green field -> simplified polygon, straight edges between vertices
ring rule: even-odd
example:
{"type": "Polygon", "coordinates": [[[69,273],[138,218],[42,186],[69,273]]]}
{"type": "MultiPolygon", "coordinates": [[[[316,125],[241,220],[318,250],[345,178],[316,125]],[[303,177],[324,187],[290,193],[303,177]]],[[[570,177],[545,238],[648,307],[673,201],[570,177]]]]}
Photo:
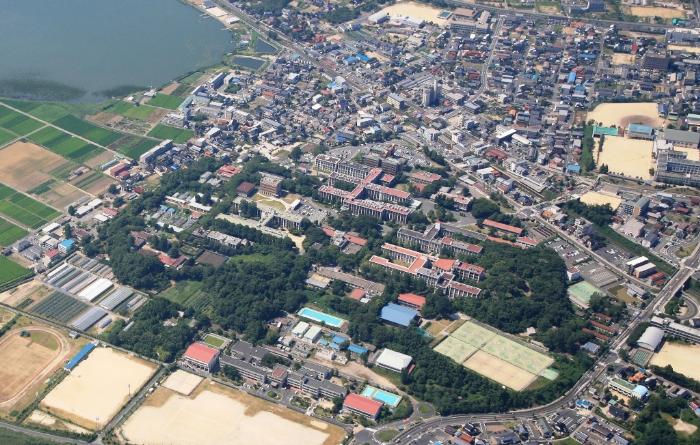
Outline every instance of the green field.
{"type": "Polygon", "coordinates": [[[119,141],[111,146],[109,147],[133,159],[137,159],[141,155],[158,144],[159,141],[150,139],[133,136],[128,136],[119,141]]]}
{"type": "Polygon", "coordinates": [[[107,112],[124,116],[132,119],[143,120],[147,120],[153,113],[157,111],[155,107],[147,105],[142,105],[138,106],[124,101],[120,101],[105,110],[107,112]]]}
{"type": "Polygon", "coordinates": [[[43,126],[41,122],[10,109],[4,106],[0,105],[0,128],[7,130],[19,136],[23,136],[43,126]]]}
{"type": "Polygon", "coordinates": [[[93,172],[82,175],[78,180],[72,183],[75,186],[81,189],[86,190],[93,184],[105,178],[106,177],[102,173],[97,171],[93,171],[93,172]]]}
{"type": "Polygon", "coordinates": [[[179,106],[184,100],[182,97],[176,96],[172,96],[165,94],[157,93],[153,98],[149,100],[148,105],[156,107],[164,108],[173,110],[178,108],[179,106]]]}
{"type": "Polygon", "coordinates": [[[215,348],[219,348],[225,344],[225,341],[218,337],[209,334],[204,338],[204,342],[209,345],[215,348]]]}
{"type": "Polygon", "coordinates": [[[13,282],[32,275],[32,271],[12,261],[6,257],[0,255],[0,286],[4,286],[13,282]]]}
{"type": "Polygon", "coordinates": [[[4,185],[0,184],[0,214],[31,228],[38,228],[61,214],[59,212],[43,204],[4,185]]]}
{"type": "Polygon", "coordinates": [[[4,129],[0,129],[0,146],[3,145],[16,138],[17,136],[8,131],[4,129]]]}
{"type": "Polygon", "coordinates": [[[40,184],[32,189],[31,189],[27,192],[30,194],[37,195],[41,195],[50,191],[55,183],[56,181],[53,179],[49,179],[49,180],[45,182],[40,184]]]}
{"type": "Polygon", "coordinates": [[[173,302],[184,306],[191,307],[195,305],[198,301],[204,297],[203,291],[201,293],[202,282],[192,281],[184,281],[176,283],[176,285],[166,290],[159,294],[160,297],[167,299],[173,302]]]}
{"type": "Polygon", "coordinates": [[[27,235],[27,231],[9,222],[2,218],[0,218],[0,246],[6,247],[12,244],[16,241],[22,238],[27,235]]]}
{"type": "Polygon", "coordinates": [[[52,127],[46,127],[27,137],[32,141],[47,148],[47,149],[68,159],[81,163],[98,155],[102,154],[105,150],[95,145],[61,131],[52,127]]]}
{"type": "Polygon", "coordinates": [[[161,140],[170,139],[177,143],[183,143],[185,142],[194,136],[194,131],[187,129],[181,129],[161,124],[159,124],[151,130],[147,135],[161,140]]]}
{"type": "Polygon", "coordinates": [[[55,125],[67,131],[78,135],[103,146],[106,146],[116,141],[123,136],[120,133],[104,128],[98,126],[76,117],[72,115],[67,115],[53,122],[55,125]]]}

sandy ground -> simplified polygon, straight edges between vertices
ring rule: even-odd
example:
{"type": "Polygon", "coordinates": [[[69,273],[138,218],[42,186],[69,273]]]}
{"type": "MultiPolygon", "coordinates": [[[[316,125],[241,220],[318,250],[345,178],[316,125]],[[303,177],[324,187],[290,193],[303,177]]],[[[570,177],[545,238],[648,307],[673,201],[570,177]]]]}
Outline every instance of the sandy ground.
{"type": "Polygon", "coordinates": [[[398,388],[387,378],[378,374],[361,364],[350,360],[345,366],[339,368],[343,373],[354,376],[359,380],[363,380],[365,379],[382,387],[393,390],[398,390],[398,388]]]}
{"type": "Polygon", "coordinates": [[[605,126],[610,126],[614,125],[625,128],[628,123],[641,123],[657,127],[664,127],[664,119],[658,117],[657,103],[648,102],[646,103],[604,103],[599,105],[592,111],[588,112],[586,120],[593,120],[596,122],[600,122],[605,126]]]}
{"type": "Polygon", "coordinates": [[[164,387],[186,396],[190,395],[201,382],[203,378],[193,374],[181,370],[177,370],[169,376],[163,384],[164,387]]]}
{"type": "Polygon", "coordinates": [[[171,94],[178,88],[180,84],[177,82],[172,82],[161,90],[161,93],[170,95],[171,94]]]}
{"type": "Polygon", "coordinates": [[[126,422],[121,430],[122,436],[129,442],[144,444],[195,444],[238,445],[252,444],[261,445],[276,445],[282,443],[295,443],[307,445],[330,445],[339,444],[346,434],[341,428],[313,420],[301,414],[261,400],[242,392],[212,384],[206,385],[192,397],[186,397],[164,388],[158,388],[126,422]]]}
{"type": "Polygon", "coordinates": [[[668,45],[668,50],[682,51],[694,53],[700,53],[700,47],[687,46],[679,45],[668,45]]]}
{"type": "Polygon", "coordinates": [[[700,380],[700,345],[689,345],[678,343],[666,342],[660,351],[653,356],[650,362],[650,364],[663,367],[670,364],[674,370],[696,380],[700,380]]]}
{"type": "Polygon", "coordinates": [[[0,181],[14,188],[25,192],[51,179],[49,172],[67,163],[65,159],[58,155],[32,143],[17,142],[5,148],[0,153],[0,181]]]}
{"type": "Polygon", "coordinates": [[[68,357],[70,346],[65,338],[57,331],[51,328],[39,326],[26,326],[20,329],[16,329],[4,335],[0,343],[0,383],[0,408],[9,408],[50,374],[68,357]],[[34,341],[31,335],[42,335],[53,342],[53,346],[45,342],[34,341]],[[30,332],[30,337],[20,337],[21,330],[30,332]]]}
{"type": "Polygon", "coordinates": [[[413,2],[400,2],[380,10],[383,12],[387,12],[392,18],[400,16],[423,20],[443,26],[448,22],[446,20],[438,18],[438,14],[442,10],[413,2]]]}
{"type": "Polygon", "coordinates": [[[43,427],[47,427],[51,429],[69,431],[81,434],[89,434],[90,431],[80,427],[61,420],[51,415],[39,410],[34,410],[24,423],[38,425],[43,427]]]}
{"type": "Polygon", "coordinates": [[[618,136],[607,136],[604,142],[602,151],[598,152],[597,148],[599,144],[595,144],[594,158],[597,166],[604,164],[608,165],[610,173],[615,173],[634,178],[650,179],[651,177],[649,170],[653,165],[652,152],[653,142],[644,140],[634,139],[630,139],[618,136]]]}
{"type": "Polygon", "coordinates": [[[464,366],[490,379],[517,391],[520,391],[526,388],[535,380],[537,376],[487,353],[483,351],[476,351],[464,364],[464,366]]]}
{"type": "Polygon", "coordinates": [[[673,425],[673,429],[678,432],[683,433],[687,435],[691,435],[697,431],[698,427],[690,423],[684,421],[680,419],[676,419],[675,423],[673,425]]]}
{"type": "Polygon", "coordinates": [[[615,65],[627,65],[625,64],[631,65],[635,63],[635,56],[631,54],[619,53],[614,53],[612,56],[612,64],[615,65]]]}
{"type": "Polygon", "coordinates": [[[52,292],[48,287],[44,286],[37,280],[33,280],[8,291],[0,293],[0,302],[10,306],[15,307],[27,298],[31,298],[33,301],[32,305],[43,299],[52,292]]]}
{"type": "Polygon", "coordinates": [[[93,169],[98,170],[100,166],[109,161],[115,158],[114,153],[107,151],[104,152],[85,161],[84,164],[93,169]]]}
{"type": "Polygon", "coordinates": [[[97,348],[68,375],[56,388],[47,395],[41,403],[41,407],[48,412],[57,415],[83,427],[94,430],[107,423],[129,399],[133,395],[145,384],[155,371],[155,365],[137,358],[106,348],[97,348]]]}
{"type": "Polygon", "coordinates": [[[622,199],[620,197],[604,193],[592,191],[589,191],[580,197],[580,201],[588,205],[602,205],[609,204],[614,211],[618,208],[621,203],[622,199]]]}
{"type": "Polygon", "coordinates": [[[678,147],[674,149],[677,151],[681,151],[687,153],[687,159],[695,161],[700,161],[700,150],[686,147],[678,147]]]}
{"type": "Polygon", "coordinates": [[[672,8],[657,7],[641,6],[631,6],[630,10],[633,15],[640,17],[650,17],[673,18],[685,18],[686,15],[682,9],[672,8]]]}

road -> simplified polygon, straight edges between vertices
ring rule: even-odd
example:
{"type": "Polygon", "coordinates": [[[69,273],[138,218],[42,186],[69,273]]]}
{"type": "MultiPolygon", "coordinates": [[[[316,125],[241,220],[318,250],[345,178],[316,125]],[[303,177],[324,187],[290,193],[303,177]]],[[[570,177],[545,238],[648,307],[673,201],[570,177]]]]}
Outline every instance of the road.
{"type": "Polygon", "coordinates": [[[55,443],[62,444],[87,445],[89,442],[84,441],[67,437],[54,435],[9,423],[0,420],[0,428],[10,430],[14,432],[24,434],[39,439],[55,443]]]}

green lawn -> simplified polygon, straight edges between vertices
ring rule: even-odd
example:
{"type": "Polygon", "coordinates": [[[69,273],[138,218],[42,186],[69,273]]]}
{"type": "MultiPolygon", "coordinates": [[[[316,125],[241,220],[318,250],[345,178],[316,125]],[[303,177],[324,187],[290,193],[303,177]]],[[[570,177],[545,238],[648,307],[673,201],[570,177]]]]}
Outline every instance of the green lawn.
{"type": "Polygon", "coordinates": [[[151,130],[147,135],[161,140],[170,139],[177,143],[183,143],[185,142],[194,136],[194,131],[187,129],[182,129],[169,126],[161,124],[159,124],[151,130]]]}
{"type": "Polygon", "coordinates": [[[217,337],[211,336],[212,335],[208,335],[204,338],[204,342],[209,345],[215,348],[220,348],[225,342],[225,341],[217,337]]]}
{"type": "Polygon", "coordinates": [[[11,244],[27,235],[27,231],[9,222],[2,218],[0,218],[0,246],[6,247],[11,245],[11,244]]]}
{"type": "Polygon", "coordinates": [[[32,275],[32,271],[12,261],[6,257],[0,255],[0,286],[6,285],[15,281],[26,277],[32,275]]]}
{"type": "Polygon", "coordinates": [[[55,125],[67,131],[81,136],[91,141],[101,145],[106,146],[116,141],[123,136],[122,134],[105,128],[103,128],[71,115],[67,115],[53,122],[55,125]]]}
{"type": "Polygon", "coordinates": [[[393,440],[399,433],[397,430],[391,429],[387,429],[389,430],[383,430],[376,433],[376,438],[381,441],[384,442],[389,442],[393,440]]]}
{"type": "Polygon", "coordinates": [[[205,295],[200,291],[203,284],[204,283],[195,281],[184,281],[176,283],[176,285],[160,293],[159,296],[181,305],[186,306],[192,306],[205,295]]]}
{"type": "Polygon", "coordinates": [[[156,107],[164,108],[173,110],[178,108],[179,106],[184,100],[182,97],[175,96],[171,96],[166,94],[161,93],[157,93],[153,98],[149,100],[148,105],[156,107]]]}
{"type": "Polygon", "coordinates": [[[147,105],[142,105],[138,106],[124,101],[119,101],[104,111],[111,113],[122,115],[129,118],[141,120],[146,120],[157,110],[155,107],[147,105]]]}

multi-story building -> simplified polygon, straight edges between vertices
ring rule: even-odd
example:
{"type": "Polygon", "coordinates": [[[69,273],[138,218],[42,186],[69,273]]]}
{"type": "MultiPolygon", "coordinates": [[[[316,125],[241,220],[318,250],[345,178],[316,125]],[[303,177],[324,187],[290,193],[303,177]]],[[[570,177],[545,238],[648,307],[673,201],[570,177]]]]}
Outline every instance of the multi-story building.
{"type": "Polygon", "coordinates": [[[259,191],[261,195],[277,197],[281,194],[281,185],[283,178],[275,175],[265,174],[261,177],[259,191]]]}
{"type": "Polygon", "coordinates": [[[244,378],[263,384],[266,382],[267,374],[265,370],[246,361],[229,356],[223,355],[220,358],[220,363],[224,366],[229,366],[235,369],[244,378]]]}
{"type": "Polygon", "coordinates": [[[663,329],[666,334],[672,336],[696,343],[700,343],[700,329],[693,328],[673,321],[669,319],[665,319],[654,316],[651,320],[651,325],[663,329]]]}
{"type": "Polygon", "coordinates": [[[447,283],[446,290],[447,295],[451,298],[479,298],[481,291],[479,288],[461,283],[454,281],[447,283]]]}
{"type": "Polygon", "coordinates": [[[208,346],[202,343],[192,343],[187,349],[183,356],[183,361],[189,366],[194,369],[206,372],[213,372],[217,367],[219,356],[219,350],[208,346]]]}
{"type": "Polygon", "coordinates": [[[660,182],[697,187],[700,186],[700,161],[689,160],[687,153],[673,150],[664,150],[657,152],[657,166],[655,170],[655,179],[660,182]]]}

